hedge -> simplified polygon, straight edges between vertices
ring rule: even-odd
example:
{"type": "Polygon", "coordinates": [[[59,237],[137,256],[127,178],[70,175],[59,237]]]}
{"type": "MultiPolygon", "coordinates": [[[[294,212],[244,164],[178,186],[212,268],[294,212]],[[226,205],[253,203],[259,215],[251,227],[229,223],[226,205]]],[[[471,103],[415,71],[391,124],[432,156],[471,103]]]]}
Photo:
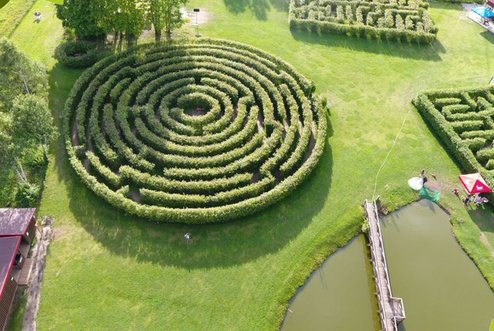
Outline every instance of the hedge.
{"type": "Polygon", "coordinates": [[[222,40],[199,39],[181,43],[157,45],[141,45],[124,53],[105,58],[86,71],[75,84],[66,103],[64,123],[66,146],[72,166],[85,184],[100,197],[119,209],[136,216],[159,221],[193,223],[221,222],[238,218],[261,210],[281,199],[294,190],[313,170],[321,156],[326,142],[326,118],[320,100],[314,95],[315,85],[299,74],[283,61],[250,46],[222,40]]]}
{"type": "Polygon", "coordinates": [[[371,39],[389,40],[422,44],[430,44],[436,39],[437,29],[427,11],[428,3],[418,0],[403,1],[389,0],[353,0],[349,1],[331,0],[290,0],[289,23],[291,29],[315,33],[329,33],[344,34],[348,36],[371,39]]]}
{"type": "Polygon", "coordinates": [[[111,51],[97,43],[86,41],[67,41],[58,46],[55,51],[55,58],[64,65],[71,68],[86,68],[91,66],[103,58],[111,54],[111,51]]]}
{"type": "MultiPolygon", "coordinates": [[[[460,166],[464,172],[479,172],[491,187],[494,187],[494,173],[490,170],[494,170],[494,151],[492,147],[494,138],[494,124],[492,120],[493,112],[489,110],[492,106],[494,86],[458,90],[439,90],[426,92],[419,95],[414,99],[413,103],[429,126],[460,166]],[[455,115],[465,116],[462,120],[450,118],[452,112],[461,112],[455,115]]],[[[490,194],[490,201],[493,201],[494,195],[490,194]]]]}

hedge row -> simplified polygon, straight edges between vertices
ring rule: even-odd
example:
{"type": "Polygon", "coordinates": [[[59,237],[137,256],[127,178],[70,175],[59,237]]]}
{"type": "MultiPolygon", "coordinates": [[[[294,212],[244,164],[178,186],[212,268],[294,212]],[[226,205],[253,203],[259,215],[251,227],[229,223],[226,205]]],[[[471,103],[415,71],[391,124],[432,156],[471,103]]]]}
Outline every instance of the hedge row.
{"type": "Polygon", "coordinates": [[[398,1],[365,1],[357,0],[351,1],[329,0],[291,0],[289,18],[290,28],[315,33],[334,33],[371,39],[394,40],[411,43],[428,44],[432,43],[436,38],[437,30],[427,11],[428,6],[427,2],[402,0],[398,1]]]}
{"type": "Polygon", "coordinates": [[[97,43],[86,41],[67,41],[58,46],[55,51],[55,58],[64,65],[71,68],[88,68],[103,58],[110,55],[111,51],[104,46],[97,43]]]}
{"type": "MultiPolygon", "coordinates": [[[[480,172],[490,186],[494,188],[494,151],[492,147],[494,138],[494,123],[492,119],[494,115],[493,107],[494,103],[493,93],[494,87],[490,86],[480,88],[460,90],[441,90],[428,92],[421,94],[414,99],[413,103],[431,129],[465,172],[480,172]]],[[[490,196],[491,202],[494,196],[490,196]]]]}
{"type": "Polygon", "coordinates": [[[280,60],[249,46],[226,41],[201,39],[193,42],[157,46],[143,45],[127,52],[103,60],[85,72],[75,84],[66,103],[65,132],[67,149],[72,166],[87,186],[112,205],[136,216],[162,221],[194,223],[217,222],[238,218],[262,209],[287,195],[308,176],[317,163],[324,149],[326,132],[326,118],[320,101],[313,96],[314,85],[280,60]]]}

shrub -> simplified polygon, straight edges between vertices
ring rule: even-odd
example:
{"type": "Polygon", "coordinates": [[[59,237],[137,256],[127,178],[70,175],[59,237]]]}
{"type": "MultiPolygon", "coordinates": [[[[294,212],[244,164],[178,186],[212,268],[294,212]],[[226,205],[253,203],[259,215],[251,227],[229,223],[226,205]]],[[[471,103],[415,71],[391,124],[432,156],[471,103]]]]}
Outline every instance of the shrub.
{"type": "Polygon", "coordinates": [[[30,207],[34,207],[38,203],[40,196],[41,190],[39,186],[35,184],[25,183],[19,183],[15,199],[15,203],[16,207],[25,208],[30,207]]]}
{"type": "Polygon", "coordinates": [[[104,57],[108,56],[111,53],[107,48],[101,47],[96,43],[85,41],[69,41],[59,45],[55,52],[55,58],[64,65],[71,68],[86,68],[91,66],[104,57]]]}
{"type": "Polygon", "coordinates": [[[382,39],[413,42],[421,44],[430,44],[436,39],[437,29],[427,12],[428,4],[422,1],[390,0],[384,0],[377,2],[352,0],[348,1],[332,0],[321,2],[317,0],[309,0],[302,2],[291,0],[289,18],[290,28],[312,32],[318,32],[344,34],[351,36],[365,36],[369,39],[382,39]]]}
{"type": "MultiPolygon", "coordinates": [[[[493,113],[489,95],[494,91],[494,87],[490,86],[484,88],[457,90],[440,90],[428,92],[419,95],[413,102],[428,125],[465,172],[480,172],[490,186],[494,186],[494,178],[491,172],[494,168],[494,151],[492,147],[494,136],[494,123],[491,117],[493,113]],[[476,109],[485,109],[480,112],[476,109]]],[[[489,198],[492,202],[493,195],[489,198]]]]}
{"type": "Polygon", "coordinates": [[[290,66],[278,59],[249,46],[220,40],[201,40],[161,46],[141,45],[127,52],[104,59],[85,72],[76,83],[67,101],[64,123],[66,146],[72,166],[83,182],[96,194],[114,206],[136,216],[160,221],[198,223],[226,221],[256,212],[286,196],[306,178],[316,165],[324,149],[326,130],[326,119],[322,105],[313,94],[315,85],[297,73],[290,66]]]}

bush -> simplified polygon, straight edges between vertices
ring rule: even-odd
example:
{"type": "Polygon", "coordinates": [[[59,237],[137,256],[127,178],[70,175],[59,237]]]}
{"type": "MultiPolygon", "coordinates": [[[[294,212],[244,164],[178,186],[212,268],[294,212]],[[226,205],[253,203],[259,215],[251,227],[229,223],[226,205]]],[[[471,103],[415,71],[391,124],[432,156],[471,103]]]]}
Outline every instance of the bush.
{"type": "MultiPolygon", "coordinates": [[[[456,90],[442,90],[427,92],[419,95],[413,102],[415,106],[431,129],[443,144],[447,150],[459,164],[464,172],[480,172],[490,186],[494,187],[494,178],[491,172],[494,168],[494,151],[492,147],[494,136],[494,123],[491,118],[491,111],[486,109],[484,114],[476,109],[485,108],[491,95],[494,90],[493,86],[483,88],[456,90]]],[[[490,201],[494,197],[491,194],[490,201]]]]}
{"type": "Polygon", "coordinates": [[[15,199],[15,203],[16,207],[25,208],[32,207],[36,206],[39,200],[41,191],[39,186],[35,184],[25,183],[20,183],[18,187],[15,199]]]}
{"type": "Polygon", "coordinates": [[[136,216],[162,221],[194,223],[217,222],[238,218],[260,210],[283,198],[302,182],[316,166],[324,148],[326,131],[326,118],[322,105],[314,95],[314,85],[281,60],[246,45],[219,40],[200,40],[160,46],[141,45],[127,52],[104,59],[85,72],[75,84],[67,101],[64,125],[67,152],[74,170],[91,190],[114,206],[136,216]]]}
{"type": "Polygon", "coordinates": [[[64,65],[71,68],[86,68],[91,66],[106,56],[110,55],[110,51],[96,43],[85,41],[69,41],[59,45],[55,51],[55,58],[64,65]]]}
{"type": "Polygon", "coordinates": [[[290,28],[311,32],[319,32],[343,34],[350,36],[362,37],[364,36],[368,39],[385,39],[389,40],[415,42],[421,44],[430,44],[436,39],[437,29],[427,12],[428,3],[420,1],[416,2],[384,0],[378,3],[374,2],[353,0],[349,1],[329,0],[322,3],[317,0],[310,0],[302,2],[291,0],[289,18],[290,28]]]}

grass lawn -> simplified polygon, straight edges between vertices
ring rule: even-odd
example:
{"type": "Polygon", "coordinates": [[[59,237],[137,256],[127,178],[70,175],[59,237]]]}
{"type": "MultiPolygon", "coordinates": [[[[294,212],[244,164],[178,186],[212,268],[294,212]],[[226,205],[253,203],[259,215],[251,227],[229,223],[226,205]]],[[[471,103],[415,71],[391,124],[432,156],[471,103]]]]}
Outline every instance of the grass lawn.
{"type": "Polygon", "coordinates": [[[9,37],[13,32],[29,10],[32,6],[35,0],[10,0],[5,6],[5,0],[0,0],[0,6],[2,10],[0,12],[0,37],[9,37]]]}
{"type": "MultiPolygon", "coordinates": [[[[198,7],[209,13],[209,23],[199,28],[204,36],[232,39],[253,45],[284,59],[317,84],[319,93],[328,96],[331,104],[331,128],[325,153],[315,173],[289,197],[266,211],[240,221],[220,225],[194,226],[155,224],[125,216],[98,199],[80,183],[68,163],[61,139],[53,147],[39,214],[54,215],[56,238],[50,249],[43,287],[38,323],[39,329],[121,329],[252,330],[277,329],[289,298],[317,264],[358,232],[362,222],[360,203],[373,195],[375,175],[406,115],[404,130],[378,180],[377,191],[391,207],[401,205],[415,198],[406,187],[406,180],[423,168],[437,175],[443,188],[442,203],[455,211],[454,232],[494,287],[494,260],[488,247],[480,239],[494,247],[494,225],[491,211],[474,210],[467,212],[449,191],[456,184],[459,170],[409,103],[419,91],[430,88],[473,86],[486,83],[490,79],[494,63],[492,56],[494,38],[466,19],[459,5],[432,3],[430,12],[439,28],[439,41],[430,48],[354,39],[331,35],[320,36],[288,31],[287,11],[281,0],[266,1],[261,3],[229,0],[193,0],[189,7],[198,7]],[[188,231],[192,233],[195,243],[186,246],[181,236],[188,231]]],[[[51,55],[62,35],[61,23],[54,16],[53,5],[46,0],[37,0],[31,11],[41,8],[45,19],[39,24],[32,23],[30,12],[11,37],[29,55],[42,61],[50,68],[51,104],[58,125],[66,96],[81,71],[68,70],[56,64],[51,55]]]]}

